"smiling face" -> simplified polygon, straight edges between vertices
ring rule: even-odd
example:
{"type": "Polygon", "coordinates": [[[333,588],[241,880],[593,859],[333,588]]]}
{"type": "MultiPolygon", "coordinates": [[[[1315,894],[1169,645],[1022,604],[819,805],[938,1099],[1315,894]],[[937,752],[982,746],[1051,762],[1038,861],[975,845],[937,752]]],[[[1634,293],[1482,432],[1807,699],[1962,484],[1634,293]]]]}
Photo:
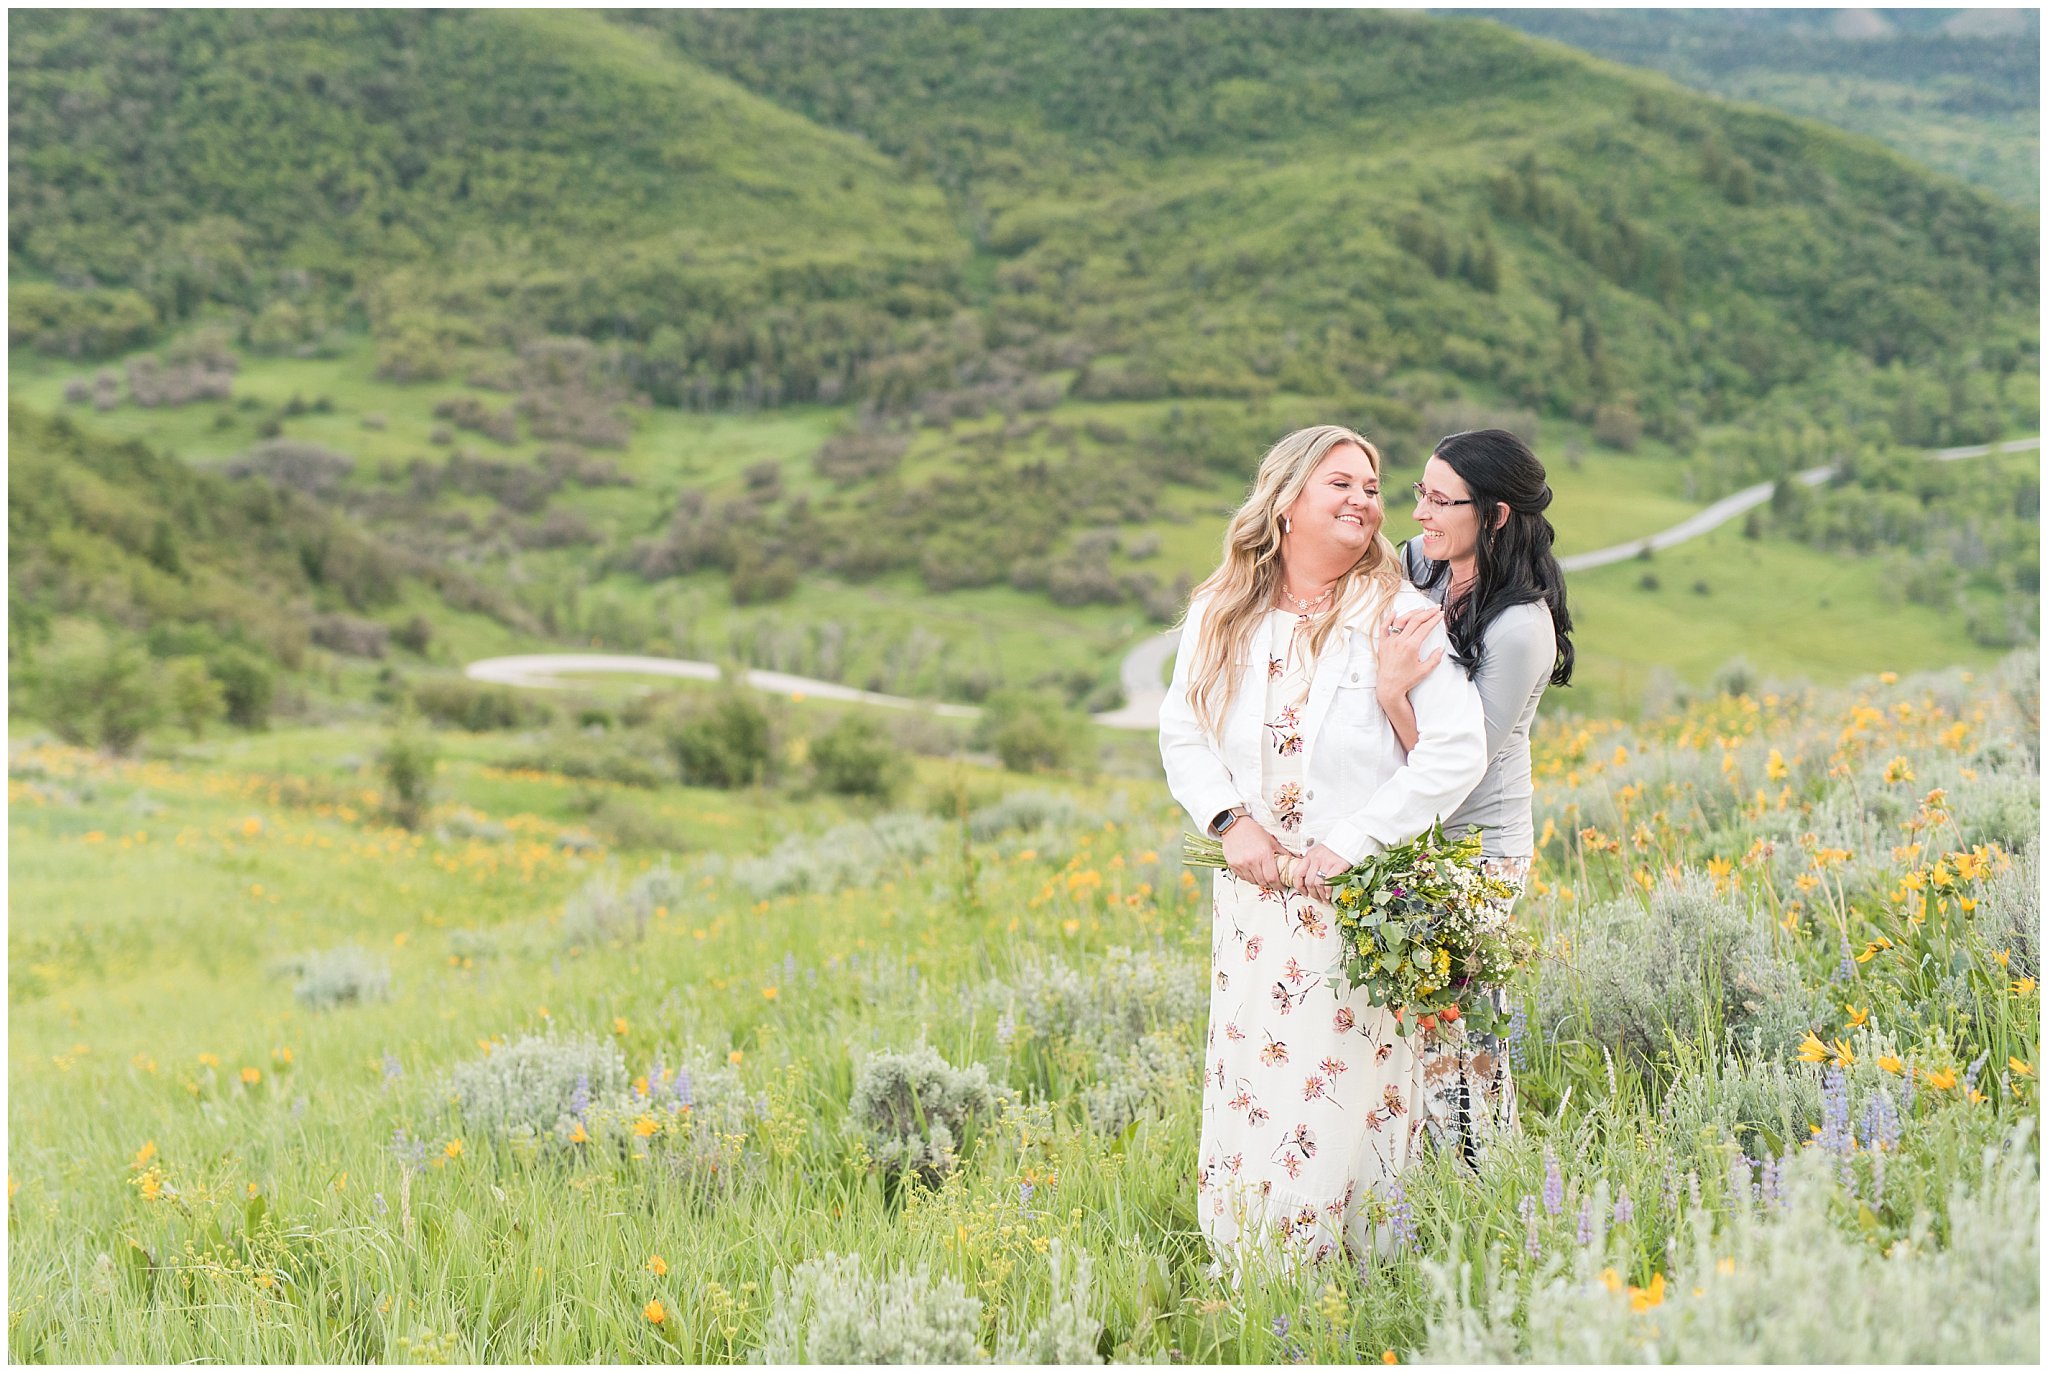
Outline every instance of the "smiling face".
{"type": "Polygon", "coordinates": [[[1463,479],[1440,457],[1432,456],[1426,466],[1422,484],[1428,494],[1417,500],[1413,515],[1422,527],[1422,549],[1429,559],[1467,565],[1476,559],[1479,521],[1474,504],[1437,505],[1428,497],[1433,495],[1452,501],[1471,501],[1471,492],[1463,479]]]}
{"type": "Polygon", "coordinates": [[[1318,464],[1301,494],[1284,512],[1292,528],[1286,538],[1294,549],[1315,556],[1342,550],[1361,557],[1379,532],[1384,519],[1378,474],[1366,453],[1353,443],[1341,443],[1331,449],[1318,464]]]}

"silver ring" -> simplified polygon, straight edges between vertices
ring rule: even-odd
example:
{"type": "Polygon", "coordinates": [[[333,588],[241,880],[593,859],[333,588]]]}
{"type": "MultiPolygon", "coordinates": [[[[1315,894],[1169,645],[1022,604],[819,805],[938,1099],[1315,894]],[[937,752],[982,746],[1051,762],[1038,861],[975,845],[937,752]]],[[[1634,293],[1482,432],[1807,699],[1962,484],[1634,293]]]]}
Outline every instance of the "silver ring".
{"type": "Polygon", "coordinates": [[[1397,635],[1403,632],[1402,627],[1397,626],[1390,628],[1389,633],[1392,635],[1397,635]]]}

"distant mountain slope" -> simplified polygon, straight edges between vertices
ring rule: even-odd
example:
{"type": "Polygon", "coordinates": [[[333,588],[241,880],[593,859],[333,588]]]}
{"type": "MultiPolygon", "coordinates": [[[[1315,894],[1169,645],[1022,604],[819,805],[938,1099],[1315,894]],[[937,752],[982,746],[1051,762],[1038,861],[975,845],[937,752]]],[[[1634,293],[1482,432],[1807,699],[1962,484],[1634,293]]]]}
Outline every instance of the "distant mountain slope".
{"type": "MultiPolygon", "coordinates": [[[[848,398],[902,411],[935,392],[1043,378],[1055,398],[1201,396],[1438,394],[1473,388],[1588,420],[1603,409],[1676,440],[1787,388],[1834,399],[1891,363],[1965,370],[1980,345],[2034,349],[2038,220],[1813,125],[1725,106],[1481,23],[1374,12],[729,11],[693,12],[33,12],[11,35],[12,338],[50,348],[133,347],[139,308],[166,322],[232,308],[252,344],[285,348],[325,310],[366,316],[392,376],[473,375],[488,354],[546,334],[577,334],[608,344],[615,372],[655,403],[712,407],[848,398]]],[[[1953,438],[1982,437],[1959,409],[1953,438]]]]}
{"type": "Polygon", "coordinates": [[[2039,10],[1824,10],[1751,8],[1715,10],[1468,10],[1455,13],[1486,17],[1529,34],[1560,41],[1614,60],[1657,69],[1701,90],[1772,106],[1873,137],[1929,167],[1966,179],[2020,206],[2036,205],[2039,198],[2039,10]]]}
{"type": "Polygon", "coordinates": [[[1405,368],[1426,368],[1551,408],[1590,410],[1630,394],[1670,430],[1682,408],[1715,418],[1814,371],[1835,348],[1877,363],[1930,360],[1971,342],[1979,325],[2032,336],[2038,221],[1817,126],[1703,99],[1483,24],[1377,12],[695,12],[640,16],[673,32],[680,50],[819,120],[858,131],[948,186],[990,260],[992,309],[1066,325],[1097,360],[1077,385],[1085,394],[1144,395],[1370,388],[1405,368]]]}

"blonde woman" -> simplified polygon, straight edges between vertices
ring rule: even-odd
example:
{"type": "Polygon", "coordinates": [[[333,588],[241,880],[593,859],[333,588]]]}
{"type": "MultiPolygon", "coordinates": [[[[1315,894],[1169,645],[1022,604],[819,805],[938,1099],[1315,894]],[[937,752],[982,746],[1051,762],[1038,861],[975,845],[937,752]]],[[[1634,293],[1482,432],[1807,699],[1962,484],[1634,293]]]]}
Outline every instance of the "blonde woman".
{"type": "Polygon", "coordinates": [[[1376,696],[1375,630],[1391,616],[1430,605],[1402,580],[1396,553],[1384,536],[1379,452],[1357,432],[1323,425],[1285,436],[1264,456],[1251,494],[1228,524],[1222,564],[1192,595],[1161,720],[1161,750],[1170,789],[1198,826],[1221,839],[1228,870],[1217,873],[1213,902],[1211,1003],[1197,1182],[1200,1220],[1221,1262],[1232,1268],[1257,1251],[1285,1263],[1377,1248],[1370,1196],[1383,1191],[1419,1146],[1422,1130],[1419,1046],[1359,992],[1344,994],[1327,878],[1381,848],[1408,840],[1457,807],[1486,770],[1481,699],[1467,675],[1441,660],[1406,691],[1417,733],[1405,751],[1376,696]]]}

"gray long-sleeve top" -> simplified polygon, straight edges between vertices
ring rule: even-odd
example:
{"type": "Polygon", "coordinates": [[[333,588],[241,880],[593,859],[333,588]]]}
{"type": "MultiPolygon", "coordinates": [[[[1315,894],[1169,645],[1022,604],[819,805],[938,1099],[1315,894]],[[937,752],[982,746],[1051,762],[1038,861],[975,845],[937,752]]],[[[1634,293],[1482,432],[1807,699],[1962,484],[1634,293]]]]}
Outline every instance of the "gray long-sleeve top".
{"type": "MultiPolygon", "coordinates": [[[[1502,612],[1486,630],[1482,660],[1474,680],[1483,705],[1488,763],[1484,777],[1443,827],[1453,836],[1475,825],[1481,827],[1483,857],[1522,857],[1534,854],[1533,793],[1529,732],[1557,657],[1555,630],[1548,606],[1540,601],[1516,605],[1502,612]]],[[[1431,565],[1413,540],[1402,549],[1406,578],[1418,587],[1431,565]]],[[[1449,594],[1449,577],[1421,593],[1443,606],[1449,594]]]]}

